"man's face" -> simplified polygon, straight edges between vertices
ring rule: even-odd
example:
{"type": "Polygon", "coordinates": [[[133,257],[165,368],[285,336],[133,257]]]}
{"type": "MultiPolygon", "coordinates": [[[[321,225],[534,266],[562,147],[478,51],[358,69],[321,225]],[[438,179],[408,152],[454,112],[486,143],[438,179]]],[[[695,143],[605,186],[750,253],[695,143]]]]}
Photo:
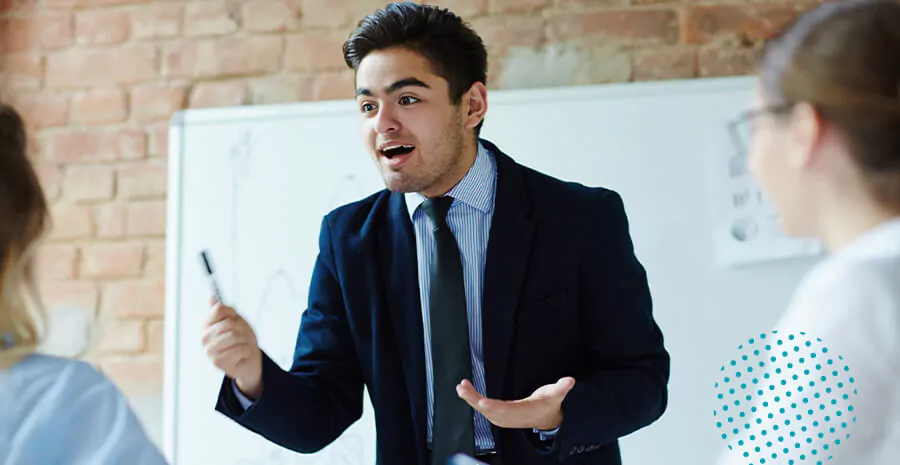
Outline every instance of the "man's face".
{"type": "Polygon", "coordinates": [[[450,99],[448,82],[434,73],[428,60],[418,53],[402,48],[393,48],[371,52],[361,62],[356,73],[357,102],[361,117],[362,138],[371,152],[388,189],[400,192],[419,192],[431,197],[445,194],[465,173],[468,167],[463,159],[468,137],[472,130],[467,128],[466,105],[454,105],[450,99]]]}

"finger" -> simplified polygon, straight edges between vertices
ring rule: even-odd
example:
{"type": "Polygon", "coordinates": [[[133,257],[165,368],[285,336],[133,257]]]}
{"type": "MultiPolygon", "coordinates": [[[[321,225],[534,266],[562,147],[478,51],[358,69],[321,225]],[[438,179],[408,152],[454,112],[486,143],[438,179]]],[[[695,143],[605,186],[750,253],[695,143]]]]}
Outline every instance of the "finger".
{"type": "Polygon", "coordinates": [[[225,318],[227,311],[221,303],[213,303],[210,309],[210,311],[204,323],[204,326],[207,327],[211,326],[225,318]]]}
{"type": "Polygon", "coordinates": [[[556,382],[556,383],[543,386],[536,390],[527,400],[536,401],[553,401],[557,402],[564,398],[574,386],[574,378],[563,378],[556,382]]]}
{"type": "Polygon", "coordinates": [[[492,422],[499,419],[493,417],[505,415],[509,402],[491,399],[481,395],[468,380],[464,380],[457,388],[458,395],[470,405],[474,409],[486,416],[492,422]]]}
{"type": "Polygon", "coordinates": [[[206,322],[206,326],[210,326],[218,322],[230,317],[237,316],[237,312],[233,308],[223,304],[219,302],[213,304],[212,310],[206,322]]]}
{"type": "Polygon", "coordinates": [[[219,297],[215,295],[211,295],[209,299],[209,304],[211,307],[217,305],[215,304],[220,304],[225,305],[219,298],[219,297]]]}
{"type": "Polygon", "coordinates": [[[209,328],[210,333],[216,335],[228,332],[235,332],[244,335],[250,332],[251,330],[247,322],[238,316],[236,315],[222,320],[209,328]]]}
{"type": "Polygon", "coordinates": [[[215,365],[224,371],[229,372],[235,369],[247,359],[249,351],[246,345],[238,345],[218,353],[212,358],[215,365]]]}
{"type": "Polygon", "coordinates": [[[237,354],[238,358],[245,359],[251,355],[255,346],[242,342],[241,343],[224,345],[210,350],[210,355],[214,360],[217,358],[225,358],[237,354]]]}
{"type": "Polygon", "coordinates": [[[239,321],[229,318],[215,323],[205,328],[201,341],[203,345],[209,345],[213,339],[227,332],[232,332],[236,331],[239,325],[239,321]]]}
{"type": "Polygon", "coordinates": [[[212,356],[218,353],[221,353],[233,347],[243,345],[248,345],[249,341],[242,337],[237,332],[225,332],[212,338],[207,346],[207,352],[212,356]]]}
{"type": "Polygon", "coordinates": [[[575,383],[575,379],[571,377],[564,377],[559,380],[551,389],[551,395],[554,397],[565,397],[574,387],[575,383]]]}
{"type": "Polygon", "coordinates": [[[235,331],[242,333],[248,333],[250,330],[249,326],[246,321],[236,314],[232,314],[213,322],[211,318],[208,325],[204,327],[204,342],[210,338],[226,332],[235,331]]]}
{"type": "Polygon", "coordinates": [[[468,380],[464,380],[456,387],[458,396],[467,402],[471,406],[477,409],[478,402],[482,397],[474,387],[468,380]]]}
{"type": "Polygon", "coordinates": [[[482,402],[487,399],[477,391],[470,381],[464,379],[457,387],[458,396],[468,403],[473,408],[479,411],[483,414],[487,414],[482,410],[482,402]]]}
{"type": "Polygon", "coordinates": [[[221,347],[224,342],[232,341],[254,345],[256,344],[256,340],[253,331],[245,321],[239,317],[234,317],[219,322],[208,329],[202,338],[202,342],[205,347],[210,347],[212,346],[221,347]]]}

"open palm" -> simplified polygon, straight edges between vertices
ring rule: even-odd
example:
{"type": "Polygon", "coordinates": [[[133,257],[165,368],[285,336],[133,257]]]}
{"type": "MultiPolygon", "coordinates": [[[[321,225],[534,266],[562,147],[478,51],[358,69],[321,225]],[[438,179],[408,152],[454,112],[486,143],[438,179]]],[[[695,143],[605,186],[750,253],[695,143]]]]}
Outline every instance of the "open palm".
{"type": "Polygon", "coordinates": [[[483,414],[492,424],[502,428],[534,428],[547,431],[557,428],[562,423],[562,403],[568,393],[575,385],[574,378],[566,377],[553,384],[543,386],[534,391],[529,397],[523,399],[511,401],[496,400],[482,396],[468,380],[464,380],[457,388],[458,395],[476,410],[483,414]]]}

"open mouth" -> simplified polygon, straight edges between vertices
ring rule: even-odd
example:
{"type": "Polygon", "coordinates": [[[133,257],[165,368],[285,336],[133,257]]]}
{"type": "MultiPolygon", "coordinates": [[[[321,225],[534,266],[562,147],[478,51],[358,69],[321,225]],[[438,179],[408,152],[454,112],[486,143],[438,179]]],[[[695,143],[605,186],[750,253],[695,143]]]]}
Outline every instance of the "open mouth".
{"type": "Polygon", "coordinates": [[[389,146],[383,149],[379,150],[382,155],[389,159],[406,155],[412,152],[416,148],[411,145],[396,145],[394,146],[389,146]]]}

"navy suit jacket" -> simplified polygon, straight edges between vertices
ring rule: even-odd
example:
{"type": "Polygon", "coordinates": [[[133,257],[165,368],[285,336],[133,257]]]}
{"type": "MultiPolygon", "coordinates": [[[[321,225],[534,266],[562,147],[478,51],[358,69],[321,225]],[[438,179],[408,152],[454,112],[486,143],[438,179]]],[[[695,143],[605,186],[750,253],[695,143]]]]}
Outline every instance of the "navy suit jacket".
{"type": "MultiPolygon", "coordinates": [[[[537,388],[571,375],[577,382],[563,403],[564,420],[556,440],[549,445],[539,442],[531,430],[492,428],[498,454],[506,465],[573,464],[620,465],[619,438],[655,422],[666,409],[670,360],[651,310],[651,298],[644,268],[634,254],[622,200],[614,191],[561,181],[518,164],[488,141],[482,141],[495,154],[498,172],[495,210],[488,243],[483,294],[483,342],[487,397],[510,400],[527,397],[537,388]]],[[[384,190],[333,211],[323,219],[306,312],[302,317],[291,371],[284,371],[263,353],[263,395],[245,412],[232,391],[230,379],[224,379],[216,408],[239,424],[286,448],[305,453],[318,451],[332,442],[362,415],[364,386],[368,389],[376,416],[378,464],[426,464],[426,384],[423,335],[414,232],[402,194],[384,190]]]]}

